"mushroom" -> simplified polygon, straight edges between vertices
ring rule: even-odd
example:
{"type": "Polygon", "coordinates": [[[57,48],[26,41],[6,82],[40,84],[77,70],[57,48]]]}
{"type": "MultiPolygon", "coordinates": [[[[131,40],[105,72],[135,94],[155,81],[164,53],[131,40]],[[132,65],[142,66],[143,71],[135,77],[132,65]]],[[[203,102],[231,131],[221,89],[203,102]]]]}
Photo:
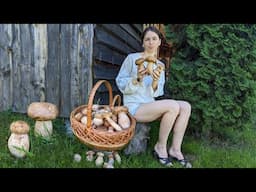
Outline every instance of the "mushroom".
{"type": "Polygon", "coordinates": [[[114,157],[116,161],[120,164],[121,164],[121,158],[119,154],[117,154],[119,153],[115,151],[114,153],[114,157]]]}
{"type": "Polygon", "coordinates": [[[118,118],[118,124],[124,129],[126,129],[130,127],[130,119],[127,114],[128,112],[128,108],[124,106],[116,106],[118,107],[114,107],[113,112],[115,114],[117,114],[118,118]]]}
{"type": "Polygon", "coordinates": [[[114,128],[111,126],[108,127],[108,132],[111,133],[115,132],[114,131],[114,128]]]}
{"type": "Polygon", "coordinates": [[[74,153],[74,161],[76,162],[80,162],[82,158],[80,154],[76,153],[75,155],[74,153]]]}
{"type": "Polygon", "coordinates": [[[83,113],[79,112],[76,114],[74,115],[76,116],[74,116],[77,121],[81,121],[82,116],[83,118],[83,113]]]}
{"type": "Polygon", "coordinates": [[[83,116],[81,119],[81,123],[85,125],[87,124],[87,116],[83,116]]]}
{"type": "MultiPolygon", "coordinates": [[[[159,64],[155,70],[154,69],[155,74],[156,72],[159,76],[160,74],[164,69],[164,66],[163,66],[159,64]]],[[[152,87],[155,91],[156,89],[158,84],[158,80],[154,80],[153,78],[152,87]]]]}
{"type": "Polygon", "coordinates": [[[110,164],[106,162],[104,162],[103,167],[104,168],[114,168],[113,164],[110,164]]]}
{"type": "Polygon", "coordinates": [[[52,120],[56,118],[58,114],[58,110],[56,106],[54,104],[46,102],[34,102],[30,104],[27,111],[28,116],[36,120],[34,132],[36,136],[41,136],[47,138],[49,138],[52,134],[53,125],[52,124],[52,120]]]}
{"type": "Polygon", "coordinates": [[[25,157],[26,154],[29,150],[30,145],[29,141],[29,137],[28,133],[30,129],[29,125],[25,122],[20,120],[12,123],[11,122],[10,128],[11,134],[8,140],[8,148],[11,154],[15,156],[16,157],[21,158],[25,157]]]}
{"type": "Polygon", "coordinates": [[[87,115],[87,108],[83,108],[81,111],[81,112],[83,115],[87,115]]]}
{"type": "Polygon", "coordinates": [[[103,113],[101,114],[103,118],[107,120],[107,121],[110,125],[111,126],[117,131],[122,131],[122,129],[112,118],[111,120],[112,113],[108,112],[103,113]]]}
{"type": "Polygon", "coordinates": [[[97,157],[95,161],[95,163],[97,167],[102,166],[102,165],[104,161],[103,156],[104,158],[104,153],[100,152],[97,152],[97,157]]]}
{"type": "Polygon", "coordinates": [[[108,161],[103,163],[103,168],[114,168],[114,159],[113,152],[107,153],[108,155],[108,161]]]}
{"type": "Polygon", "coordinates": [[[95,104],[93,104],[92,107],[92,111],[96,111],[99,110],[100,106],[101,105],[95,104]]]}
{"type": "Polygon", "coordinates": [[[148,62],[147,69],[147,73],[152,76],[153,70],[153,66],[155,62],[156,64],[157,59],[156,58],[152,56],[148,56],[145,60],[148,62]]]}
{"type": "Polygon", "coordinates": [[[95,124],[97,126],[103,125],[103,119],[102,115],[101,115],[98,113],[97,112],[94,116],[93,120],[93,124],[95,124]]]}
{"type": "Polygon", "coordinates": [[[93,161],[94,156],[95,152],[91,150],[90,150],[86,152],[86,157],[87,161],[93,161]]]}
{"type": "Polygon", "coordinates": [[[144,58],[140,58],[136,60],[135,63],[137,66],[137,72],[138,70],[137,75],[137,81],[140,82],[141,82],[142,78],[142,76],[139,72],[139,71],[144,69],[144,65],[143,64],[145,60],[144,58]]]}
{"type": "Polygon", "coordinates": [[[108,155],[108,164],[113,165],[114,163],[114,157],[112,153],[108,155]]]}

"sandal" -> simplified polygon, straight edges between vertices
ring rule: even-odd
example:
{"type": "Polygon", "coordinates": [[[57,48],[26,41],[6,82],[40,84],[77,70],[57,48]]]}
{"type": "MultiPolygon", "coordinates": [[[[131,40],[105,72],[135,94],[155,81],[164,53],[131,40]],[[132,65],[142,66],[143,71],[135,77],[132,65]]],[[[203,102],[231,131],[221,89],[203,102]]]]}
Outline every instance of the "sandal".
{"type": "Polygon", "coordinates": [[[166,157],[167,158],[161,157],[160,157],[158,153],[154,150],[153,149],[153,154],[154,158],[158,159],[161,164],[166,166],[169,167],[173,166],[173,164],[170,158],[166,157]]]}
{"type": "Polygon", "coordinates": [[[186,159],[185,158],[183,159],[179,159],[173,156],[169,155],[169,156],[172,160],[176,161],[181,164],[184,168],[192,168],[192,164],[186,159]]]}

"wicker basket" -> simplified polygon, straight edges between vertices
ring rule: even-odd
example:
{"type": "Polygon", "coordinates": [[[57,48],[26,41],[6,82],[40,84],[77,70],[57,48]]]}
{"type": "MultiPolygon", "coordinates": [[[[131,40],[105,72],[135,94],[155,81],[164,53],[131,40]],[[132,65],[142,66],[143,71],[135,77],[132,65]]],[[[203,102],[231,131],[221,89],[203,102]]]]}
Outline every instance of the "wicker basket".
{"type": "MultiPolygon", "coordinates": [[[[121,131],[113,132],[102,131],[92,128],[92,107],[94,98],[96,91],[103,82],[107,88],[109,92],[109,105],[110,107],[114,106],[116,101],[118,100],[118,106],[121,102],[121,97],[118,95],[116,95],[113,100],[112,88],[111,85],[108,81],[104,80],[99,80],[94,86],[91,91],[89,96],[88,105],[83,105],[76,108],[71,112],[70,119],[72,130],[75,136],[82,142],[86,145],[91,148],[100,150],[113,151],[122,149],[130,141],[133,136],[135,131],[136,121],[134,117],[129,113],[128,114],[131,121],[131,126],[127,129],[121,131]],[[87,109],[87,125],[83,124],[74,118],[74,115],[79,112],[86,107],[87,109]]],[[[107,106],[106,104],[101,106],[107,106]]]]}

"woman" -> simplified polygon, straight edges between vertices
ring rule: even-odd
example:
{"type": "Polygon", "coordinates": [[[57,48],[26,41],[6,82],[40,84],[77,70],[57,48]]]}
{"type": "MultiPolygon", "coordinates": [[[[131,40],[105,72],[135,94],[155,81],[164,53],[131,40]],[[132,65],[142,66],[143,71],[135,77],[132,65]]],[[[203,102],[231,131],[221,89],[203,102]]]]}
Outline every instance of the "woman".
{"type": "Polygon", "coordinates": [[[136,53],[132,53],[127,56],[124,61],[116,78],[116,83],[118,87],[123,94],[124,105],[128,107],[129,111],[135,118],[137,122],[145,123],[154,121],[161,118],[158,140],[154,147],[153,154],[159,161],[162,164],[168,166],[173,166],[172,161],[177,161],[185,167],[192,167],[190,163],[185,159],[181,151],[181,147],[184,135],[191,113],[191,107],[188,102],[169,99],[155,100],[154,98],[164,94],[165,72],[160,68],[165,66],[161,61],[157,60],[157,50],[161,43],[161,33],[154,27],[150,26],[143,31],[142,36],[142,45],[145,51],[136,53]],[[167,140],[172,129],[173,131],[173,135],[171,147],[167,149],[167,140]],[[148,64],[154,62],[153,69],[147,69],[148,64]],[[139,66],[141,62],[143,66],[139,66]]]}

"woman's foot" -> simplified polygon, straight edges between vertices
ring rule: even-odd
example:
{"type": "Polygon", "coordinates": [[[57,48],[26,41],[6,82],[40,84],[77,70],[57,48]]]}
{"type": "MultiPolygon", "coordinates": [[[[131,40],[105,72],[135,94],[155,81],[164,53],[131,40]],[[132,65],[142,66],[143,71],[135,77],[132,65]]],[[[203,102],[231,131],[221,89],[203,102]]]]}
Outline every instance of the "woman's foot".
{"type": "Polygon", "coordinates": [[[173,164],[171,158],[167,157],[160,157],[158,153],[154,150],[153,149],[153,154],[154,158],[158,159],[158,160],[161,164],[166,166],[169,167],[173,166],[173,164]]]}
{"type": "Polygon", "coordinates": [[[172,160],[176,161],[181,164],[184,168],[192,168],[192,165],[188,160],[184,158],[183,153],[182,155],[181,151],[175,151],[171,149],[169,149],[169,156],[172,160]]]}
{"type": "Polygon", "coordinates": [[[169,156],[174,157],[179,160],[185,159],[184,158],[184,157],[181,151],[173,150],[171,147],[169,150],[169,156]]]}
{"type": "Polygon", "coordinates": [[[157,154],[161,157],[166,158],[168,158],[168,155],[167,151],[166,146],[162,145],[159,145],[157,142],[154,147],[154,151],[158,153],[157,154]]]}
{"type": "Polygon", "coordinates": [[[173,166],[171,159],[168,156],[168,154],[165,146],[162,146],[158,144],[156,144],[153,151],[153,156],[158,159],[160,163],[164,165],[170,167],[168,166],[173,166]]]}

